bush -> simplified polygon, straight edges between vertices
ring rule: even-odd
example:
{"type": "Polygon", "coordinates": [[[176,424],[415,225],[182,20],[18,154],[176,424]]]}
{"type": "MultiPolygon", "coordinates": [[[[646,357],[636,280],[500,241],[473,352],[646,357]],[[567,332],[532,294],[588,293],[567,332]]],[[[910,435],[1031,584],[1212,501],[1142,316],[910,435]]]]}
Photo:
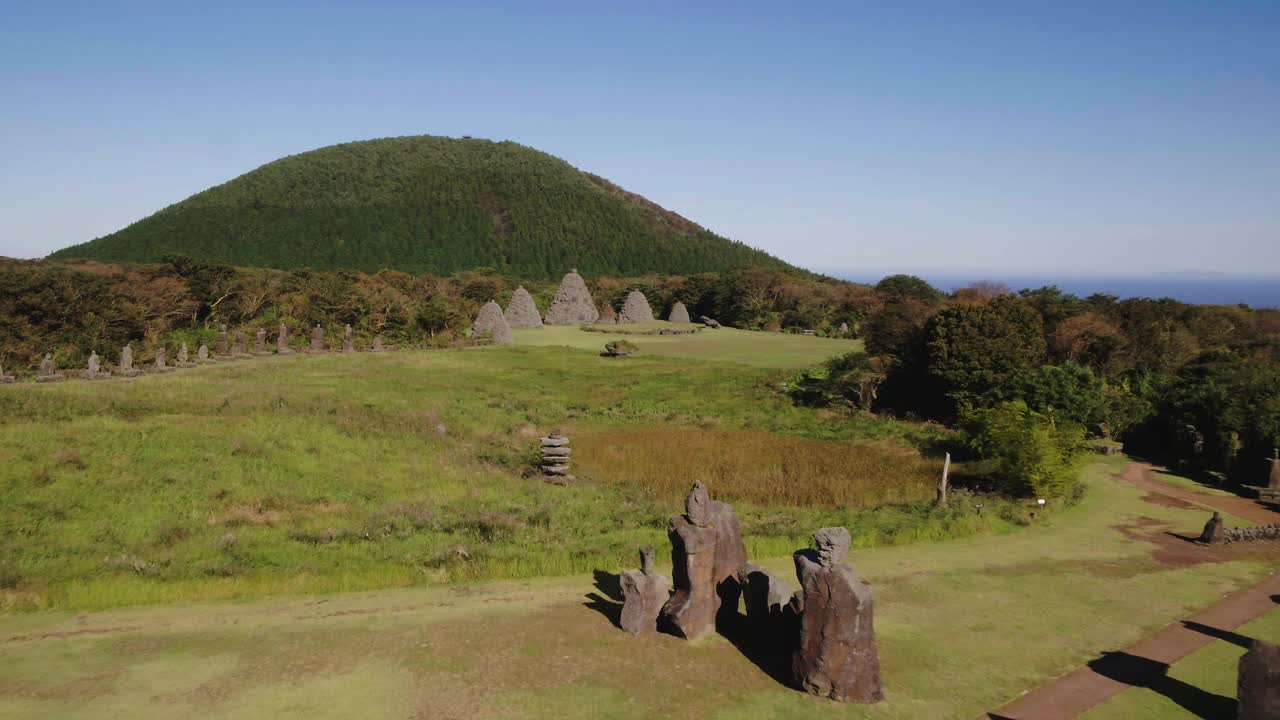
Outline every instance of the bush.
{"type": "Polygon", "coordinates": [[[1002,492],[1016,496],[1053,497],[1057,496],[1070,497],[1075,495],[1078,482],[1073,460],[1084,447],[1084,431],[1080,426],[1056,424],[1045,416],[1031,411],[1022,400],[998,404],[995,408],[973,411],[961,422],[970,446],[979,457],[990,462],[990,478],[1002,492]]]}

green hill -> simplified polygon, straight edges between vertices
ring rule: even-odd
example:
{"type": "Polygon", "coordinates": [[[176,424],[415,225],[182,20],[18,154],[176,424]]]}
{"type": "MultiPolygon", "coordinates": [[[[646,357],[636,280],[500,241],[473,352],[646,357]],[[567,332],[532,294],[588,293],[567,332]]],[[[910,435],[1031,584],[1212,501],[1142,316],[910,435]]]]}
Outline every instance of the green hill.
{"type": "Polygon", "coordinates": [[[550,155],[512,142],[418,136],[346,143],[286,157],[168,207],[113,234],[55,252],[51,259],[81,258],[125,262],[150,262],[172,253],[244,266],[375,271],[385,268],[442,273],[488,266],[526,278],[558,278],[572,265],[589,274],[691,273],[754,265],[783,269],[791,267],[768,254],[719,236],[678,215],[550,155]]]}

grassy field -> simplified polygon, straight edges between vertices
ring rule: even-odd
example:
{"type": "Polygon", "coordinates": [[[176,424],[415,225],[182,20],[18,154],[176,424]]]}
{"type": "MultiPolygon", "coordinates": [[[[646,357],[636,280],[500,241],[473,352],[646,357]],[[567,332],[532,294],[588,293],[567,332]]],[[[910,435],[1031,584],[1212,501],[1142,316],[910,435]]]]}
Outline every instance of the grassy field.
{"type": "Polygon", "coordinates": [[[561,346],[601,352],[609,340],[626,339],[640,347],[640,354],[738,363],[755,367],[798,370],[814,365],[826,358],[862,349],[862,340],[835,339],[776,333],[755,332],[726,328],[702,331],[692,335],[644,336],[603,332],[584,332],[575,327],[549,326],[543,328],[514,330],[516,344],[528,346],[561,346]]]}
{"type": "MultiPolygon", "coordinates": [[[[608,616],[617,609],[587,575],[244,602],[131,608],[94,612],[52,611],[0,614],[0,716],[7,718],[367,718],[652,718],[919,718],[968,720],[1109,650],[1120,649],[1276,569],[1271,548],[1241,544],[1211,548],[1189,545],[1166,534],[1197,532],[1206,513],[1155,502],[1144,490],[1108,478],[1124,462],[1116,458],[1090,466],[1086,500],[1016,532],[855,551],[850,561],[876,590],[876,622],[887,700],[871,707],[834,704],[788,689],[770,674],[780,659],[740,649],[720,635],[692,645],[669,635],[635,639],[612,626],[608,616]]],[[[794,578],[788,557],[763,560],[782,577],[794,578]]]]}
{"type": "Polygon", "coordinates": [[[928,505],[939,462],[912,449],[939,431],[887,421],[851,418],[792,406],[777,388],[789,364],[810,365],[852,344],[812,338],[730,331],[652,340],[664,351],[616,361],[581,348],[603,347],[605,336],[569,328],[522,332],[520,346],[455,351],[289,357],[236,361],[165,375],[123,380],[10,385],[0,393],[0,603],[10,607],[94,607],[438,584],[461,580],[562,575],[630,562],[636,545],[665,543],[665,525],[696,478],[736,505],[757,554],[785,554],[818,526],[848,524],[861,546],[1006,530],[1017,525],[1019,509],[1006,505],[979,516],[963,503],[943,512],[928,505]],[[530,478],[539,435],[557,426],[573,437],[579,485],[559,489],[530,478]],[[528,337],[564,343],[530,347],[528,337]],[[739,364],[753,341],[762,349],[739,364]]]}

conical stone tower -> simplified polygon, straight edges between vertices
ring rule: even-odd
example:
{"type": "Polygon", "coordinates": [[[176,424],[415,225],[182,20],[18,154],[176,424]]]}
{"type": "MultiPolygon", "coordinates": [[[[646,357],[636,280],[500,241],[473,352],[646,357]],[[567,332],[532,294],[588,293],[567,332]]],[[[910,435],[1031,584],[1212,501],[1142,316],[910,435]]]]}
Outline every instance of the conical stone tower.
{"type": "Polygon", "coordinates": [[[618,324],[629,323],[652,322],[655,318],[644,294],[638,290],[633,290],[628,294],[618,318],[618,324]]]}
{"type": "Polygon", "coordinates": [[[504,312],[504,316],[510,328],[543,328],[543,321],[531,296],[526,289],[521,286],[516,289],[508,306],[504,312]]]}
{"type": "Polygon", "coordinates": [[[672,306],[668,317],[668,321],[674,323],[690,323],[690,317],[686,307],[682,302],[676,301],[672,306]]]}
{"type": "Polygon", "coordinates": [[[477,336],[488,333],[492,335],[494,344],[513,344],[511,329],[504,316],[500,305],[494,301],[490,301],[483,306],[473,325],[473,335],[477,336]]]}
{"type": "Polygon", "coordinates": [[[599,312],[582,277],[573,269],[564,278],[556,293],[544,319],[546,325],[575,325],[596,323],[599,318],[599,312]]]}

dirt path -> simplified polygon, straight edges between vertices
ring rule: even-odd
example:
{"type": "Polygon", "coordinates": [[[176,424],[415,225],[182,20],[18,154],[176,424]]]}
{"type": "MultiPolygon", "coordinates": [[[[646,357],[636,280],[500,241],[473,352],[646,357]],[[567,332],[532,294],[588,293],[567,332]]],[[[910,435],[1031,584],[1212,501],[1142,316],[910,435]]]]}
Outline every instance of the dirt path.
{"type": "Polygon", "coordinates": [[[1163,482],[1154,476],[1151,465],[1144,463],[1132,463],[1121,473],[1120,478],[1150,491],[1225,512],[1258,524],[1268,524],[1280,522],[1280,514],[1251,499],[1232,496],[1213,495],[1163,482]]]}
{"type": "MultiPolygon", "coordinates": [[[[1221,637],[1229,637],[1232,630],[1276,607],[1280,599],[1280,574],[1275,574],[1255,586],[1234,593],[1209,608],[1166,628],[1122,652],[1107,652],[1093,662],[1022,696],[982,717],[991,720],[1068,720],[1131,687],[1144,685],[1162,676],[1168,666],[1221,637]]],[[[1280,515],[1247,499],[1203,494],[1164,483],[1153,477],[1149,465],[1134,462],[1118,477],[1153,492],[1217,509],[1260,523],[1280,522],[1280,515]]]]}

